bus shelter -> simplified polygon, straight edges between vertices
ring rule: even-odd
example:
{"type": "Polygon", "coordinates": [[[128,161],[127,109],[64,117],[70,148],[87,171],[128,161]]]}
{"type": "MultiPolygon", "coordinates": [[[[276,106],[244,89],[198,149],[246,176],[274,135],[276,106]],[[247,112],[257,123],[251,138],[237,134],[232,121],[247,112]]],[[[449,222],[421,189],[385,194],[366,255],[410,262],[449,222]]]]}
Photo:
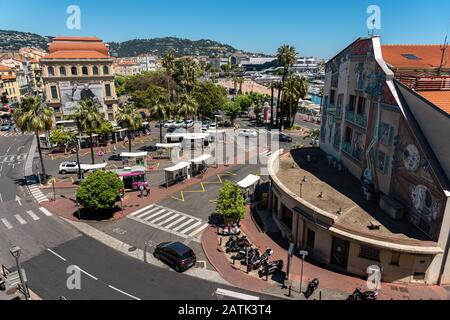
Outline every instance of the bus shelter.
{"type": "Polygon", "coordinates": [[[204,154],[194,159],[190,160],[192,168],[191,167],[193,175],[197,175],[203,172],[208,168],[208,164],[207,161],[212,158],[212,155],[206,154],[204,154]]]}
{"type": "Polygon", "coordinates": [[[137,166],[147,168],[147,158],[148,152],[136,152],[134,153],[124,152],[120,154],[121,159],[122,157],[123,165],[126,166],[132,166],[130,167],[137,166]]]}
{"type": "Polygon", "coordinates": [[[191,175],[191,163],[186,161],[183,161],[171,167],[167,168],[164,169],[165,173],[165,180],[166,188],[168,188],[170,184],[171,185],[181,182],[185,180],[190,179],[191,175]]]}
{"type": "Polygon", "coordinates": [[[261,179],[259,176],[254,175],[250,174],[245,178],[237,183],[237,184],[243,191],[244,198],[247,199],[254,200],[255,195],[257,186],[258,186],[261,179]]]}
{"type": "Polygon", "coordinates": [[[158,143],[157,145],[156,143],[157,153],[158,153],[157,158],[162,159],[166,158],[169,159],[178,159],[181,148],[181,143],[158,143]]]}

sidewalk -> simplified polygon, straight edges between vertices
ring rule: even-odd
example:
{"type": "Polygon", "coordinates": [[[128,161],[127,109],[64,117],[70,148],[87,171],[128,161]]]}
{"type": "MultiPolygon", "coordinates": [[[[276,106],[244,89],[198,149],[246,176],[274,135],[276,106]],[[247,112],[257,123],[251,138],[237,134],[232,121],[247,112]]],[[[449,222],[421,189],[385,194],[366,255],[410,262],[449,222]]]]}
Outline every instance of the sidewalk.
{"type": "MultiPolygon", "coordinates": [[[[210,228],[203,234],[202,241],[202,246],[208,259],[224,279],[236,286],[245,289],[259,292],[270,293],[280,296],[287,294],[287,290],[274,283],[268,283],[263,280],[260,280],[243,272],[235,270],[227,259],[224,253],[218,251],[218,239],[215,228],[210,228]]],[[[304,263],[303,284],[303,291],[311,279],[320,278],[320,286],[319,290],[322,291],[322,299],[326,300],[333,299],[344,299],[349,295],[357,288],[366,288],[366,280],[345,275],[324,269],[306,262],[304,263]]],[[[379,300],[428,300],[432,299],[437,300],[446,300],[450,299],[450,292],[442,287],[436,286],[392,284],[383,283],[379,295],[379,300]]],[[[253,245],[263,250],[265,248],[272,248],[274,253],[270,260],[277,260],[281,259],[285,262],[283,271],[286,271],[287,251],[258,228],[250,212],[250,207],[247,206],[245,218],[241,222],[241,230],[246,235],[253,245]]],[[[300,281],[301,259],[294,256],[291,263],[291,274],[290,278],[293,282],[294,290],[298,292],[293,296],[300,298],[299,291],[300,281]]],[[[262,219],[267,221],[267,215],[263,215],[262,219]]]]}

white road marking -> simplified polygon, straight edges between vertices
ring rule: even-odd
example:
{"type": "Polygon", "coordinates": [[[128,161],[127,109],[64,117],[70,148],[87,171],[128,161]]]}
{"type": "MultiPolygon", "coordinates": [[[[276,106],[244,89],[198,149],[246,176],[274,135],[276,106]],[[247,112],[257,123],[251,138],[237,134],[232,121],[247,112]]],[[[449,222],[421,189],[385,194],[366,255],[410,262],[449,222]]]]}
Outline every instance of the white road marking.
{"type": "Polygon", "coordinates": [[[2,219],[1,220],[7,229],[11,230],[13,228],[11,224],[9,223],[7,219],[4,218],[2,219]]]}
{"type": "Polygon", "coordinates": [[[42,207],[40,207],[39,210],[45,214],[47,216],[52,216],[53,214],[51,213],[46,209],[42,207]]]}
{"type": "Polygon", "coordinates": [[[19,223],[23,225],[27,223],[20,215],[17,214],[13,216],[16,218],[19,223]]]}
{"type": "Polygon", "coordinates": [[[169,212],[149,222],[156,224],[156,222],[157,222],[167,217],[168,216],[173,214],[173,212],[169,211],[169,212]]]}
{"type": "Polygon", "coordinates": [[[47,251],[48,251],[62,260],[66,262],[68,261],[63,257],[58,254],[52,250],[48,248],[47,247],[47,251]]]}
{"type": "Polygon", "coordinates": [[[143,218],[143,220],[148,221],[154,217],[159,215],[166,211],[167,210],[163,209],[153,214],[148,217],[143,218]]]}
{"type": "Polygon", "coordinates": [[[191,230],[197,227],[202,224],[202,221],[199,221],[194,224],[179,232],[186,234],[191,230]]]}
{"type": "Polygon", "coordinates": [[[93,279],[97,281],[98,281],[98,278],[97,278],[85,271],[79,267],[77,266],[73,266],[81,272],[93,279]]]}
{"type": "Polygon", "coordinates": [[[175,225],[176,225],[182,221],[186,219],[188,219],[188,217],[184,216],[182,216],[182,217],[166,226],[164,227],[168,228],[173,227],[175,225]]]}
{"type": "Polygon", "coordinates": [[[10,151],[11,147],[11,146],[7,149],[6,153],[8,153],[10,151]]]}
{"type": "Polygon", "coordinates": [[[180,225],[174,229],[172,230],[176,231],[180,230],[180,229],[189,224],[193,222],[194,221],[196,220],[194,219],[189,219],[189,220],[180,225]]]}
{"type": "Polygon", "coordinates": [[[177,218],[177,216],[178,218],[180,214],[176,214],[163,221],[159,223],[158,224],[158,225],[162,225],[166,224],[171,221],[177,218]]]}
{"type": "Polygon", "coordinates": [[[109,285],[107,286],[112,289],[129,297],[135,300],[141,300],[141,299],[136,297],[121,290],[113,286],[109,285]]]}
{"type": "Polygon", "coordinates": [[[3,201],[2,195],[0,193],[0,203],[4,202],[3,201]]]}
{"type": "Polygon", "coordinates": [[[260,300],[260,298],[256,296],[247,295],[242,293],[228,290],[224,289],[218,288],[215,293],[217,295],[222,296],[226,296],[239,299],[242,300],[260,300]]]}
{"type": "Polygon", "coordinates": [[[157,210],[159,210],[161,209],[157,207],[155,208],[154,208],[145,212],[146,213],[143,213],[137,216],[138,218],[142,218],[147,215],[157,210]]]}
{"type": "Polygon", "coordinates": [[[152,205],[150,205],[146,207],[136,211],[137,212],[132,213],[131,216],[135,216],[155,206],[154,205],[153,203],[152,205]]]}
{"type": "Polygon", "coordinates": [[[204,230],[207,226],[208,228],[208,224],[204,224],[204,225],[194,231],[190,234],[188,235],[191,237],[192,237],[204,230]]]}
{"type": "Polygon", "coordinates": [[[32,219],[36,221],[41,219],[32,211],[30,210],[28,211],[27,212],[27,213],[32,219]]]}

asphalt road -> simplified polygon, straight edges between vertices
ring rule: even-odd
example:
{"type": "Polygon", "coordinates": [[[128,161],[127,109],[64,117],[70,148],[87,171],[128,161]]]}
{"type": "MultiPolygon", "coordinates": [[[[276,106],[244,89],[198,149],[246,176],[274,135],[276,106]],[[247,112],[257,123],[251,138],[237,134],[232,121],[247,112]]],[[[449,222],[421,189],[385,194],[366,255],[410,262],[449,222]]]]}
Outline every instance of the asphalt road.
{"type": "Polygon", "coordinates": [[[86,299],[95,300],[215,300],[214,295],[215,291],[220,288],[248,294],[259,297],[263,300],[274,299],[270,296],[256,294],[217,284],[149,265],[120,253],[87,237],[83,236],[51,249],[52,251],[46,251],[23,264],[29,279],[29,285],[45,299],[56,300],[63,296],[70,300],[86,299]],[[67,286],[67,280],[70,275],[67,271],[68,266],[76,266],[81,269],[81,290],[69,290],[67,286]]]}

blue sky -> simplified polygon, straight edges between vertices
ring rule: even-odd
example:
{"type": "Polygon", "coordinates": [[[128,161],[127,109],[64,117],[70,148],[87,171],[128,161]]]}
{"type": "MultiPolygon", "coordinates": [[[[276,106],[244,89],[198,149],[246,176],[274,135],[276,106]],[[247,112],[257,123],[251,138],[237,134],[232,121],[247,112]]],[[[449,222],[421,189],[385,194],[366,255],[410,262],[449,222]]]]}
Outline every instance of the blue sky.
{"type": "Polygon", "coordinates": [[[327,58],[331,57],[359,36],[367,36],[367,7],[374,3],[381,8],[382,29],[376,33],[382,35],[382,43],[442,43],[446,32],[450,32],[450,0],[371,0],[318,0],[314,1],[290,0],[144,0],[18,0],[11,1],[0,0],[2,12],[0,19],[0,29],[4,29],[33,32],[43,35],[95,35],[106,41],[120,41],[138,38],[148,38],[168,36],[175,36],[193,39],[207,38],[230,44],[238,49],[258,52],[273,53],[282,44],[287,43],[295,46],[300,54],[311,55],[327,58]],[[70,30],[66,28],[66,8],[73,3],[81,8],[81,30],[70,30]]]}

